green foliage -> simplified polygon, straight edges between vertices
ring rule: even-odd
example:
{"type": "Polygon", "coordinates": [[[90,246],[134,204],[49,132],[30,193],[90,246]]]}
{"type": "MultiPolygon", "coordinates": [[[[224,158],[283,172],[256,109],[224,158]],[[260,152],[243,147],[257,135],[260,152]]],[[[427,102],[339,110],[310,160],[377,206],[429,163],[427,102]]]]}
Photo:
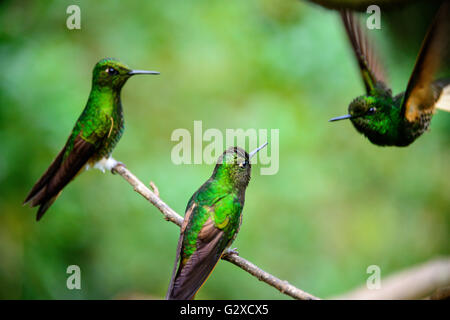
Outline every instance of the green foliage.
{"type": "MultiPolygon", "coordinates": [[[[92,68],[101,57],[115,57],[135,68],[161,71],[159,77],[133,77],[123,89],[122,96],[125,118],[125,132],[113,155],[145,182],[154,181],[159,188],[162,198],[179,213],[183,213],[189,198],[211,174],[214,165],[174,165],[170,158],[172,146],[171,133],[176,128],[193,129],[193,120],[203,120],[203,128],[280,128],[280,171],[274,176],[261,176],[256,164],[246,195],[242,228],[234,244],[242,255],[262,268],[322,298],[344,292],[367,281],[366,267],[373,264],[380,265],[383,276],[439,255],[449,254],[450,200],[450,115],[439,111],[433,118],[431,129],[408,148],[382,148],[373,145],[355,131],[350,122],[328,123],[329,118],[344,113],[350,101],[363,92],[359,72],[336,14],[318,6],[286,0],[279,7],[267,0],[123,1],[96,2],[83,0],[77,2],[81,9],[81,30],[68,30],[65,25],[67,7],[73,1],[8,1],[0,6],[0,298],[107,299],[138,293],[162,299],[169,283],[179,232],[176,226],[164,220],[158,210],[147,203],[120,177],[94,170],[84,173],[66,188],[41,222],[35,223],[35,209],[20,206],[27,193],[62,147],[85,104],[90,90],[92,68]],[[73,264],[81,266],[82,290],[68,290],[66,268],[73,264]]],[[[197,297],[205,299],[285,299],[283,295],[229,263],[221,261],[197,297]]],[[[414,62],[415,53],[387,63],[393,76],[395,93],[404,90],[414,62]]],[[[389,29],[375,32],[385,57],[401,57],[386,34],[389,29]]]]}

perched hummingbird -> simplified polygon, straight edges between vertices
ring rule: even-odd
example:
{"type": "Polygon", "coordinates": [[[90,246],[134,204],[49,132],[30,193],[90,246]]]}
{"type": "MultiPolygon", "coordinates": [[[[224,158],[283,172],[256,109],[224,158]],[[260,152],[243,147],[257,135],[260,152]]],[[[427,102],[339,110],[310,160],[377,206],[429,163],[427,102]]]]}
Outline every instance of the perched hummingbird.
{"type": "Polygon", "coordinates": [[[350,119],[357,131],[365,135],[372,143],[382,146],[407,146],[417,139],[420,135],[428,129],[431,119],[436,108],[450,111],[450,78],[435,80],[434,77],[442,63],[450,61],[449,51],[450,11],[450,1],[446,0],[441,5],[425,37],[405,92],[393,97],[391,89],[387,87],[385,74],[382,68],[361,28],[357,23],[354,16],[348,11],[341,11],[341,17],[358,62],[366,89],[366,94],[356,98],[349,105],[349,114],[331,119],[330,121],[350,119]]]}
{"type": "Polygon", "coordinates": [[[212,175],[193,195],[188,202],[178,244],[176,258],[171,280],[166,298],[172,300],[188,300],[193,299],[196,293],[204,283],[227,248],[231,245],[238,233],[242,220],[242,212],[244,204],[245,192],[249,182],[251,173],[250,159],[260,150],[267,145],[267,142],[249,154],[239,147],[229,147],[219,158],[212,175]]]}
{"type": "Polygon", "coordinates": [[[111,153],[122,135],[124,128],[124,122],[122,106],[120,96],[121,90],[126,81],[132,76],[138,74],[158,74],[160,72],[139,70],[132,70],[127,66],[115,59],[107,58],[99,61],[95,66],[93,72],[92,88],[86,106],[77,121],[64,147],[46,171],[34,186],[26,198],[23,204],[30,203],[31,207],[39,206],[36,219],[39,221],[58,196],[64,187],[85,168],[95,167],[103,171],[112,169],[118,162],[111,157],[111,153]]]}

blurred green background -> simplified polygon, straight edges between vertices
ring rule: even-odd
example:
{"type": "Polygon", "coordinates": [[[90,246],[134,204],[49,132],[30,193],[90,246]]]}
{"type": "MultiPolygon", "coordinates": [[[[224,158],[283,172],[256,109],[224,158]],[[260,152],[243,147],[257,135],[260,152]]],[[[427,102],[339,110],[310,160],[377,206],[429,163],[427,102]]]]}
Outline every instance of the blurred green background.
{"type": "MultiPolygon", "coordinates": [[[[407,148],[382,148],[373,145],[355,131],[350,122],[328,123],[329,118],[345,113],[349,102],[364,91],[355,62],[337,14],[314,4],[288,0],[192,0],[162,1],[3,1],[0,10],[0,299],[109,299],[140,295],[158,299],[165,296],[172,270],[179,231],[174,224],[165,221],[159,211],[144,200],[120,177],[94,170],[83,174],[67,187],[40,223],[35,222],[36,210],[20,205],[27,193],[62,147],[85,104],[90,90],[92,67],[102,57],[115,57],[135,68],[161,71],[159,77],[133,77],[122,90],[126,130],[113,155],[147,184],[151,179],[158,186],[163,200],[179,213],[183,213],[188,199],[213,171],[213,165],[173,165],[170,156],[174,143],[169,139],[176,128],[193,129],[193,120],[203,120],[203,128],[280,129],[280,171],[275,175],[262,177],[256,164],[247,193],[242,229],[234,244],[242,256],[269,272],[319,297],[332,297],[365,283],[369,264],[379,265],[383,276],[450,252],[449,240],[450,214],[450,114],[438,112],[432,120],[431,130],[407,148]],[[66,268],[73,263],[81,267],[82,290],[68,290],[66,268]],[[81,30],[68,30],[66,8],[73,3],[81,7],[81,30]]],[[[404,90],[430,16],[421,14],[422,20],[412,26],[394,23],[405,12],[390,12],[381,30],[371,32],[386,60],[394,93],[404,90]]],[[[222,261],[196,297],[200,299],[283,299],[287,297],[229,263],[222,261]]]]}

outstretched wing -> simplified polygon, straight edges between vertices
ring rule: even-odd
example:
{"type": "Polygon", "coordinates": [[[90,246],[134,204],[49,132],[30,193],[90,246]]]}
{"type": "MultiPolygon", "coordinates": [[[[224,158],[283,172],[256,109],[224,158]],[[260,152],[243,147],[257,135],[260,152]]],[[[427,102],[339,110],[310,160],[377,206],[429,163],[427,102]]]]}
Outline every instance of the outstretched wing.
{"type": "Polygon", "coordinates": [[[366,90],[367,94],[372,94],[376,87],[381,85],[385,88],[387,86],[386,75],[378,57],[374,51],[368,40],[367,36],[362,30],[361,26],[352,12],[348,10],[341,10],[340,13],[346,32],[359,65],[359,66],[366,90]]]}
{"type": "Polygon", "coordinates": [[[30,203],[31,207],[40,206],[38,210],[36,219],[39,221],[46,211],[56,199],[62,190],[78,173],[84,166],[92,155],[95,153],[96,149],[94,145],[86,141],[78,135],[75,137],[72,148],[67,153],[68,144],[64,147],[43,175],[36,183],[25,199],[24,204],[30,203]]]}
{"type": "Polygon", "coordinates": [[[406,90],[402,103],[402,113],[408,121],[413,122],[418,120],[423,113],[433,113],[435,104],[438,101],[443,90],[432,84],[436,73],[443,62],[450,60],[449,50],[450,14],[450,1],[444,0],[435,17],[430,27],[424,40],[406,90]]]}

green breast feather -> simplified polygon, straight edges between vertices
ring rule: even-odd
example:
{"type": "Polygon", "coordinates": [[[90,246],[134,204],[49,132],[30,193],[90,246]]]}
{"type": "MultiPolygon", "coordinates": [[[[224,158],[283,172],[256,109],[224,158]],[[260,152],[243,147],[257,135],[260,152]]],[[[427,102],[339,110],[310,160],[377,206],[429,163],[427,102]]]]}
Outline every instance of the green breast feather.
{"type": "Polygon", "coordinates": [[[196,250],[197,237],[205,223],[210,217],[213,221],[216,228],[223,230],[226,237],[231,240],[239,228],[241,215],[243,207],[236,195],[232,192],[222,193],[221,186],[216,185],[214,182],[210,182],[206,188],[203,188],[193,196],[189,202],[188,207],[192,206],[195,202],[195,208],[191,215],[190,220],[185,231],[183,240],[184,250],[182,259],[188,259],[196,250]]]}
{"type": "Polygon", "coordinates": [[[95,146],[99,150],[95,156],[95,161],[103,157],[108,157],[121,137],[124,128],[122,110],[121,104],[119,99],[114,99],[108,94],[96,93],[98,94],[91,94],[88,105],[80,116],[74,127],[67,145],[65,157],[72,151],[75,138],[79,135],[84,140],[95,146]]]}

